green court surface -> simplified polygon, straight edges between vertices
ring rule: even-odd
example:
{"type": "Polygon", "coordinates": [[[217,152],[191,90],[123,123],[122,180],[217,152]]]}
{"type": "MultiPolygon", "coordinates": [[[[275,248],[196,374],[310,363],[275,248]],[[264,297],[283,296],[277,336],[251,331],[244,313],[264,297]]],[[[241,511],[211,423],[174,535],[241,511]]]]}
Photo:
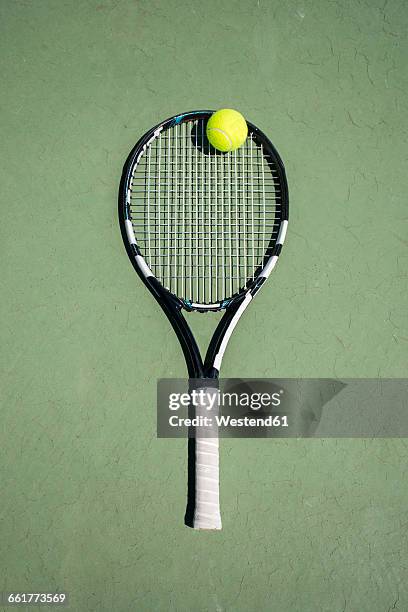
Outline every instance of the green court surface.
{"type": "MultiPolygon", "coordinates": [[[[221,449],[223,532],[196,532],[183,525],[186,491],[186,442],[156,439],[156,379],[185,376],[185,363],[177,340],[159,308],[134,273],[124,250],[117,222],[117,191],[122,165],[131,147],[148,128],[172,114],[193,109],[233,107],[270,135],[285,161],[290,189],[290,223],[285,246],[275,272],[234,332],[223,363],[223,377],[402,377],[407,374],[407,181],[408,6],[400,0],[279,1],[275,0],[3,0],[0,4],[1,126],[1,389],[1,535],[0,591],[67,590],[72,611],[221,612],[380,612],[408,610],[407,573],[407,440],[222,440],[221,449]]],[[[211,315],[191,315],[201,344],[214,328],[211,315]]]]}

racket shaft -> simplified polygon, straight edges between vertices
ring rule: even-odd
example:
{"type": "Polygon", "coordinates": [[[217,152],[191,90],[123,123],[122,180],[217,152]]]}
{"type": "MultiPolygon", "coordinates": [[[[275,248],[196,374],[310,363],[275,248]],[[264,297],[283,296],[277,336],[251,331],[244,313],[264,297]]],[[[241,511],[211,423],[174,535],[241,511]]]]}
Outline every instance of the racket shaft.
{"type": "Polygon", "coordinates": [[[195,529],[217,530],[222,529],[219,499],[219,450],[218,427],[216,420],[218,413],[218,402],[214,402],[212,409],[208,411],[209,403],[209,396],[217,397],[217,389],[207,387],[197,391],[203,391],[206,399],[198,404],[195,411],[196,417],[210,418],[212,424],[203,430],[196,430],[195,485],[195,508],[193,525],[195,529]]]}

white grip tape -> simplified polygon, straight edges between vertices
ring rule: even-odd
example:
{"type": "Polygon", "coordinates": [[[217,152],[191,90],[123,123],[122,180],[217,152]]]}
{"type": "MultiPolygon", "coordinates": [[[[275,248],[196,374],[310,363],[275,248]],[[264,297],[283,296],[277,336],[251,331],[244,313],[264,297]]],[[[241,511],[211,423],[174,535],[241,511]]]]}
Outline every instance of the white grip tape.
{"type": "MultiPolygon", "coordinates": [[[[211,410],[207,409],[209,404],[207,400],[195,407],[196,416],[206,416],[212,419],[212,426],[207,428],[201,433],[197,430],[196,439],[195,478],[195,509],[193,523],[194,529],[211,530],[218,530],[222,528],[219,499],[219,451],[218,428],[215,417],[218,413],[218,402],[211,410]]],[[[207,399],[209,394],[219,393],[217,389],[206,387],[203,390],[207,399]]]]}

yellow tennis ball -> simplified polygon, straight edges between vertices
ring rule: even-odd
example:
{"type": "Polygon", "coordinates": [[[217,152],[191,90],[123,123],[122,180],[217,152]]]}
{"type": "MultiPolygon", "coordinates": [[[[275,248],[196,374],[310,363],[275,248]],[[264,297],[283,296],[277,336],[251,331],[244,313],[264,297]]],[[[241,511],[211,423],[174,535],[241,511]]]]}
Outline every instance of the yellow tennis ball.
{"type": "Polygon", "coordinates": [[[213,147],[223,152],[228,152],[233,151],[243,145],[247,137],[248,129],[245,119],[238,111],[230,109],[222,109],[215,112],[210,118],[207,123],[206,132],[208,140],[213,147]]]}

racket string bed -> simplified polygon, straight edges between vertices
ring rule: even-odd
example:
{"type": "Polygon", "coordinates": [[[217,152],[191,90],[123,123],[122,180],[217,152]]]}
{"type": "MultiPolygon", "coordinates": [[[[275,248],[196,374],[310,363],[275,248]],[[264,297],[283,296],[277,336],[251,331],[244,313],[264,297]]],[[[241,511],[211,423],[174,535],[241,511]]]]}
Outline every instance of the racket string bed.
{"type": "Polygon", "coordinates": [[[130,209],[134,230],[139,247],[153,273],[164,286],[183,299],[204,304],[219,302],[240,291],[252,280],[265,259],[266,246],[277,233],[280,220],[280,196],[277,172],[264,153],[262,145],[257,144],[251,133],[244,147],[232,153],[220,154],[209,145],[203,147],[205,124],[204,119],[177,124],[156,138],[141,158],[132,177],[130,193],[130,209]]]}

